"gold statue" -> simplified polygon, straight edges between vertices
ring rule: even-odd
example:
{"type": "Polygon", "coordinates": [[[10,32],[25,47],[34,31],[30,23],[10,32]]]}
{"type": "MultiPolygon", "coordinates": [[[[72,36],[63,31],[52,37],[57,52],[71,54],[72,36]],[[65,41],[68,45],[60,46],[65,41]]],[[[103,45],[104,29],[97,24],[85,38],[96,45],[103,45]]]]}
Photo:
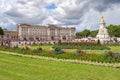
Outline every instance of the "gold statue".
{"type": "Polygon", "coordinates": [[[105,23],[104,19],[104,15],[102,14],[101,13],[101,18],[100,23],[105,23]]]}

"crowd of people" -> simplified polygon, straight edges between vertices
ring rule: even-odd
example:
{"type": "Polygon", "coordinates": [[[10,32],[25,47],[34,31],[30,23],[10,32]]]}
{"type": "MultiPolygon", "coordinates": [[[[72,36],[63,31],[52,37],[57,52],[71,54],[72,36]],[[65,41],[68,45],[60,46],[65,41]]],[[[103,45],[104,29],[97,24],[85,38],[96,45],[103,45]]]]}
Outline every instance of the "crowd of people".
{"type": "MultiPolygon", "coordinates": [[[[42,41],[38,40],[40,41],[36,40],[31,41],[29,40],[16,40],[4,39],[0,38],[0,44],[3,45],[11,47],[18,46],[28,46],[34,44],[55,44],[61,42],[58,40],[59,41],[56,40],[46,41],[42,41]]],[[[84,38],[80,39],[76,39],[71,41],[61,41],[64,42],[96,42],[99,40],[96,38],[84,38]]],[[[104,44],[116,43],[120,44],[120,38],[115,39],[111,38],[113,39],[108,39],[104,40],[106,39],[102,40],[103,45],[104,44]]]]}

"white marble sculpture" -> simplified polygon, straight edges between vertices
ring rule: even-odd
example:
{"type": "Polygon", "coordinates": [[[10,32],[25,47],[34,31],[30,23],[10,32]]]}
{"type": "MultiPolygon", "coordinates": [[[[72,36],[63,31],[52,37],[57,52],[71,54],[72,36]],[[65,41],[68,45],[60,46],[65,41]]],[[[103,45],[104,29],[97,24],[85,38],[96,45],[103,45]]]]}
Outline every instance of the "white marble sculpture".
{"type": "Polygon", "coordinates": [[[107,30],[105,26],[104,16],[102,15],[101,14],[100,26],[98,34],[97,34],[96,38],[101,39],[106,39],[110,38],[110,37],[107,30]]]}

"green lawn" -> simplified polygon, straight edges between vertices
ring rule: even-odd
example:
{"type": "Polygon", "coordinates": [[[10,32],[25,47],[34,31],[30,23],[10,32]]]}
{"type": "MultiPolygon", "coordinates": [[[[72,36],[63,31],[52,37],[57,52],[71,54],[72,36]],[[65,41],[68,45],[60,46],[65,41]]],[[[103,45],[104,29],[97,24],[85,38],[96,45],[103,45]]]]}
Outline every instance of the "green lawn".
{"type": "MultiPolygon", "coordinates": [[[[52,45],[33,45],[31,46],[27,46],[31,48],[31,49],[35,49],[41,47],[43,49],[47,50],[51,50],[52,49],[52,45]]],[[[19,46],[22,48],[23,48],[23,46],[19,46]]]]}
{"type": "Polygon", "coordinates": [[[115,52],[120,52],[120,46],[110,46],[111,50],[115,52]]]}
{"type": "Polygon", "coordinates": [[[44,60],[35,59],[22,57],[14,56],[6,54],[4,54],[0,53],[0,80],[120,80],[120,69],[118,68],[101,67],[97,66],[87,65],[82,64],[78,64],[63,62],[50,61],[44,60]]]}
{"type": "Polygon", "coordinates": [[[51,50],[52,49],[52,45],[41,45],[37,46],[30,46],[30,48],[34,49],[40,47],[43,49],[47,50],[51,50]]]}

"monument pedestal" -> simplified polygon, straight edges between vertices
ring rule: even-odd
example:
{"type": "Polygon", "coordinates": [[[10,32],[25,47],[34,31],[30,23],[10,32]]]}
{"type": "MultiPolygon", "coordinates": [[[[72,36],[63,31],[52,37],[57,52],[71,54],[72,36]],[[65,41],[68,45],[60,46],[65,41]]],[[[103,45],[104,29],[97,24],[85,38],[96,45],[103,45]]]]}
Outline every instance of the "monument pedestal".
{"type": "Polygon", "coordinates": [[[101,14],[100,26],[99,31],[96,37],[96,38],[100,40],[101,43],[106,43],[110,41],[110,37],[107,30],[105,26],[104,16],[102,15],[101,14]]]}

